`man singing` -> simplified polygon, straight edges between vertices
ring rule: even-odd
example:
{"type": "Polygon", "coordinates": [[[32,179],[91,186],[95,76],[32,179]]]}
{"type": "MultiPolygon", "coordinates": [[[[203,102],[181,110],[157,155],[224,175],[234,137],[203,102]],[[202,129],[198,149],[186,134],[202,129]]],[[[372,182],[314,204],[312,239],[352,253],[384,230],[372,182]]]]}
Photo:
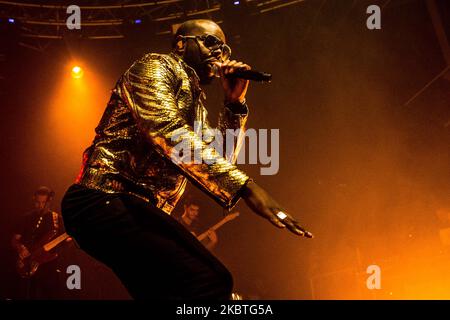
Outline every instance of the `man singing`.
{"type": "Polygon", "coordinates": [[[232,277],[228,271],[195,237],[170,215],[184,191],[187,179],[218,202],[224,208],[231,209],[241,197],[253,211],[280,228],[286,227],[297,235],[310,236],[291,216],[281,211],[281,207],[260,187],[234,165],[237,149],[225,159],[201,137],[194,123],[201,124],[200,130],[209,130],[204,103],[205,97],[200,86],[209,83],[214,77],[213,69],[218,67],[224,92],[224,105],[219,117],[219,130],[243,128],[247,118],[248,109],[245,99],[249,81],[226,76],[240,69],[251,69],[248,65],[230,59],[231,50],[226,44],[225,35],[218,25],[208,20],[192,20],[181,24],[174,37],[173,50],[170,54],[149,53],[133,63],[117,82],[99,125],[93,143],[84,153],[82,169],[75,183],[67,191],[62,203],[62,211],[67,232],[76,240],[82,249],[111,268],[135,299],[228,299],[232,291],[232,277]],[[180,135],[199,150],[204,161],[174,161],[173,156],[180,135]]]}

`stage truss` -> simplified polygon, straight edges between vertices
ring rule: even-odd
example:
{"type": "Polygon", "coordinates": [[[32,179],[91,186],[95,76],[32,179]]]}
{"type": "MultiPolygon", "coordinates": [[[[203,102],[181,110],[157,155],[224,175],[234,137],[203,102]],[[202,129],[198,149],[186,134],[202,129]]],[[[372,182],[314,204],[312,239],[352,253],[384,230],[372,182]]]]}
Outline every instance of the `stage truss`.
{"type": "Polygon", "coordinates": [[[27,3],[22,3],[15,1],[0,1],[0,18],[2,22],[16,25],[19,31],[20,45],[41,51],[45,49],[51,41],[61,40],[67,37],[77,37],[82,39],[99,40],[106,40],[126,38],[130,32],[139,28],[149,30],[157,35],[171,34],[176,25],[185,19],[207,18],[219,23],[223,22],[227,15],[239,15],[244,14],[253,15],[262,14],[302,3],[305,0],[221,0],[174,0],[152,1],[125,0],[119,1],[54,1],[54,5],[46,1],[35,0],[27,3]],[[68,30],[66,20],[71,15],[67,13],[67,6],[77,4],[81,10],[81,30],[68,30]]]}

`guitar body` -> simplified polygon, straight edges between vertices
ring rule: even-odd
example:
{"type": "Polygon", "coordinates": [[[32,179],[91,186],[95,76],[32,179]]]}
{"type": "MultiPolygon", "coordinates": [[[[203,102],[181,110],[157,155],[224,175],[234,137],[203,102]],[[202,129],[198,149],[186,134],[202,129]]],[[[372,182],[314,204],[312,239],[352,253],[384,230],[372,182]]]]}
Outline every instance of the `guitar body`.
{"type": "Polygon", "coordinates": [[[29,278],[34,275],[40,266],[45,263],[52,261],[58,257],[58,253],[47,252],[42,249],[32,253],[28,258],[22,259],[19,258],[16,265],[16,269],[19,275],[23,278],[29,278]]]}
{"type": "Polygon", "coordinates": [[[31,248],[29,256],[23,259],[19,257],[16,264],[16,269],[18,274],[23,278],[29,278],[35,274],[38,269],[40,265],[51,261],[57,258],[59,254],[49,251],[45,251],[44,246],[55,236],[54,232],[51,232],[45,236],[35,245],[31,248]]]}

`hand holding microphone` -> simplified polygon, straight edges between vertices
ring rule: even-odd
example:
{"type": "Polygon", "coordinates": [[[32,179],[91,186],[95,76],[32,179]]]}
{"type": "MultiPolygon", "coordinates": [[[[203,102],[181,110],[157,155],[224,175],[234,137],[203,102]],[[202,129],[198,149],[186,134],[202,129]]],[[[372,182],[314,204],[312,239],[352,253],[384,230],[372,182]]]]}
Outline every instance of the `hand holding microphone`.
{"type": "MultiPolygon", "coordinates": [[[[254,70],[249,69],[241,68],[234,66],[233,67],[237,69],[232,70],[230,73],[225,74],[226,77],[233,78],[238,78],[260,82],[271,82],[272,79],[272,75],[270,73],[262,72],[254,70]]],[[[216,63],[218,64],[214,64],[213,71],[217,77],[220,77],[220,67],[225,64],[216,63]]],[[[244,63],[243,66],[247,66],[244,63]]],[[[238,64],[240,63],[242,62],[238,62],[238,64]]]]}
{"type": "Polygon", "coordinates": [[[220,77],[224,90],[225,98],[225,103],[235,103],[237,102],[242,103],[245,101],[245,97],[249,84],[249,80],[229,76],[237,70],[249,70],[252,68],[250,66],[241,62],[234,60],[228,60],[222,63],[218,62],[213,62],[213,72],[215,75],[220,77]]]}
{"type": "Polygon", "coordinates": [[[218,62],[213,62],[212,66],[212,70],[215,76],[221,78],[221,79],[225,94],[225,101],[228,103],[238,102],[242,103],[245,99],[245,95],[249,84],[249,80],[270,82],[272,76],[270,74],[251,70],[251,66],[235,60],[228,60],[222,63],[218,62]]]}

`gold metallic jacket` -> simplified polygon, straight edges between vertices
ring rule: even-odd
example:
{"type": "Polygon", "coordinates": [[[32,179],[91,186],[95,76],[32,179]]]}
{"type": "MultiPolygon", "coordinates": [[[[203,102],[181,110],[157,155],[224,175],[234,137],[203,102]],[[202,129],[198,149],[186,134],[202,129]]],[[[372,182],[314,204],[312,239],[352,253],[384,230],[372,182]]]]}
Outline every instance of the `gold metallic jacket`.
{"type": "Polygon", "coordinates": [[[175,54],[147,54],[132,65],[117,82],[102,118],[95,131],[96,135],[92,145],[84,151],[82,168],[76,182],[86,187],[109,193],[127,193],[137,196],[150,202],[170,214],[183,193],[188,179],[227,209],[233,207],[240,198],[240,191],[249,178],[233,164],[235,162],[248,112],[248,107],[244,104],[239,112],[224,106],[220,114],[218,129],[223,132],[227,129],[242,129],[241,134],[236,139],[234,152],[223,157],[210,145],[213,139],[205,140],[200,138],[199,132],[195,132],[194,122],[201,123],[200,130],[210,129],[207,119],[207,113],[202,101],[205,96],[200,87],[198,77],[194,70],[175,54]],[[215,160],[208,163],[197,161],[174,161],[172,156],[181,138],[187,139],[191,146],[197,146],[203,159],[215,160]]]}

